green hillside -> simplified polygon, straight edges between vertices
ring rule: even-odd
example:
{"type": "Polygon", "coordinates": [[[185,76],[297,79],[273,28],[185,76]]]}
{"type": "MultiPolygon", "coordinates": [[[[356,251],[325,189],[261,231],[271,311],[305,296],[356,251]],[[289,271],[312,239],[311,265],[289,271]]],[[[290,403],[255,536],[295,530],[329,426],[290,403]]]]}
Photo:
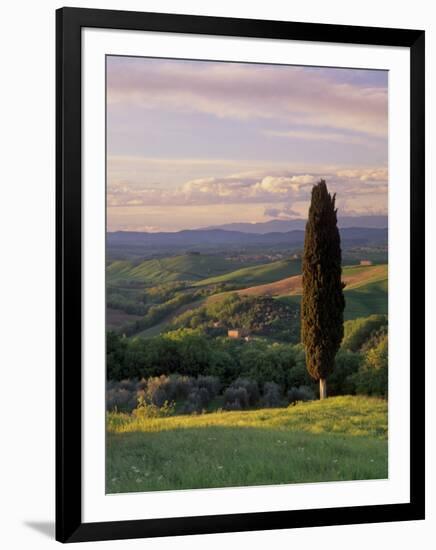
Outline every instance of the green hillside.
{"type": "Polygon", "coordinates": [[[301,260],[279,260],[274,262],[242,268],[222,275],[207,278],[196,283],[195,286],[199,286],[222,283],[232,283],[249,286],[273,282],[288,277],[301,273],[301,260]]]}
{"type": "Polygon", "coordinates": [[[106,269],[108,283],[120,283],[124,281],[134,281],[149,284],[156,284],[176,281],[193,280],[199,280],[224,274],[235,270],[240,264],[226,259],[223,257],[211,255],[204,255],[189,254],[159,259],[146,260],[138,264],[127,261],[118,260],[111,263],[106,269]]]}
{"type": "MultiPolygon", "coordinates": [[[[386,278],[373,282],[357,285],[350,288],[345,288],[344,291],[346,305],[344,315],[345,320],[355,319],[361,317],[366,317],[373,314],[388,314],[388,281],[386,276],[386,278]]],[[[278,299],[295,303],[300,303],[301,295],[294,295],[290,296],[282,296],[278,299]]]]}
{"type": "Polygon", "coordinates": [[[372,314],[388,314],[388,280],[384,279],[379,281],[360,286],[349,290],[345,289],[345,297],[346,301],[345,318],[347,320],[359,317],[366,317],[372,314]]]}
{"type": "Polygon", "coordinates": [[[387,283],[388,275],[388,264],[378,264],[380,265],[364,266],[344,266],[342,270],[342,275],[347,283],[346,290],[348,291],[359,288],[362,286],[366,286],[371,283],[376,283],[386,281],[387,283]]]}

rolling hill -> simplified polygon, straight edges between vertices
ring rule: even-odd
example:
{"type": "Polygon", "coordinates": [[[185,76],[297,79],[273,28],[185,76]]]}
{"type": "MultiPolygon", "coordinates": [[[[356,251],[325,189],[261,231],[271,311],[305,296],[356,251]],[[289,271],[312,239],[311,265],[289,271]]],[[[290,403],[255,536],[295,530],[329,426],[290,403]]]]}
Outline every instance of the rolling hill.
{"type": "Polygon", "coordinates": [[[366,317],[373,314],[388,314],[388,278],[346,290],[345,295],[346,301],[345,320],[354,319],[360,317],[366,317]]]}
{"type": "Polygon", "coordinates": [[[301,270],[301,260],[296,259],[290,260],[280,260],[268,263],[246,267],[221,275],[204,279],[194,284],[194,286],[203,286],[212,284],[227,283],[232,283],[245,285],[250,285],[268,283],[281,280],[287,276],[299,274],[301,270]]]}
{"type": "MultiPolygon", "coordinates": [[[[345,320],[363,317],[373,314],[388,314],[388,265],[374,265],[372,266],[346,266],[343,270],[343,279],[346,284],[345,291],[346,306],[345,313],[345,320]]],[[[271,296],[286,301],[299,302],[301,298],[301,275],[295,275],[270,283],[257,285],[234,291],[243,296],[271,296]]],[[[222,293],[208,297],[209,302],[223,299],[229,293],[222,293]]]]}
{"type": "Polygon", "coordinates": [[[233,271],[240,266],[240,263],[228,260],[220,256],[192,254],[186,254],[167,258],[146,260],[138,264],[124,260],[115,260],[106,268],[107,280],[109,284],[118,284],[124,281],[133,281],[146,284],[157,284],[178,281],[197,281],[210,277],[222,275],[233,271]]]}
{"type": "MultiPolygon", "coordinates": [[[[388,315],[388,279],[381,280],[361,285],[352,289],[345,289],[345,304],[344,319],[345,321],[363,317],[367,317],[374,314],[379,314],[388,315]]],[[[295,294],[293,295],[283,296],[278,299],[295,303],[299,303],[301,299],[301,294],[295,294]]]]}
{"type": "MultiPolygon", "coordinates": [[[[250,287],[235,291],[240,295],[263,296],[275,296],[294,295],[301,294],[301,288],[302,280],[301,273],[273,282],[250,287]]],[[[371,283],[387,280],[387,265],[374,265],[370,266],[346,266],[343,270],[343,280],[346,285],[345,290],[349,291],[371,283]]],[[[266,266],[261,266],[266,271],[266,266]]]]}

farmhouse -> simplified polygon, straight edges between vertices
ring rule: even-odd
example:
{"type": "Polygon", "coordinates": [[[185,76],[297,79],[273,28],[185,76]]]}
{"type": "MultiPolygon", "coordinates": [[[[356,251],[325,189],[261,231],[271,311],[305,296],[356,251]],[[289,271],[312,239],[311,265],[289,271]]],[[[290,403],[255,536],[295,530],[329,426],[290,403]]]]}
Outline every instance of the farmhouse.
{"type": "Polygon", "coordinates": [[[369,266],[373,265],[373,262],[370,260],[360,260],[360,265],[363,266],[369,266]]]}
{"type": "Polygon", "coordinates": [[[247,339],[249,335],[249,333],[246,329],[240,328],[236,329],[229,329],[228,332],[228,337],[234,339],[238,339],[243,338],[247,339]]]}

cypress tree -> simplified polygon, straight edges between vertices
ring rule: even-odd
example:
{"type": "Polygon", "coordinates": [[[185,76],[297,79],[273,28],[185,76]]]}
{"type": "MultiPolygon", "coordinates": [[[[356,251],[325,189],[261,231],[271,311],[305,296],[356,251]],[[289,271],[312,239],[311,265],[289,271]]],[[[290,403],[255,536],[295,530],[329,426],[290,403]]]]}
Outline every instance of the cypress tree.
{"type": "Polygon", "coordinates": [[[321,180],[312,189],[311,202],[306,226],[302,267],[302,278],[303,292],[301,310],[301,337],[306,353],[306,366],[311,377],[320,383],[320,399],[327,397],[326,378],[333,371],[335,358],[343,337],[343,314],[345,303],[341,278],[341,252],[339,231],[337,225],[337,210],[335,206],[335,195],[330,196],[325,180],[321,180]]]}

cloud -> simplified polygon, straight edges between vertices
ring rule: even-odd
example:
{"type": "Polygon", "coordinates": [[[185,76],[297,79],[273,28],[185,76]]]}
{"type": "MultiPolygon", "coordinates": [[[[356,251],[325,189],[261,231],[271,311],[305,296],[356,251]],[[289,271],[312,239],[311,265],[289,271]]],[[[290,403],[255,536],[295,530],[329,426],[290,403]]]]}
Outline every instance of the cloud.
{"type": "Polygon", "coordinates": [[[374,182],[387,181],[388,177],[388,172],[387,168],[382,168],[361,170],[355,169],[338,170],[337,175],[342,178],[358,179],[359,181],[366,182],[374,182]]]}
{"type": "Polygon", "coordinates": [[[312,185],[321,179],[326,179],[330,192],[338,194],[338,203],[344,208],[355,209],[369,208],[373,202],[379,208],[386,210],[387,202],[388,173],[385,167],[347,170],[341,169],[337,170],[331,169],[319,170],[312,173],[297,173],[291,170],[284,170],[273,172],[252,171],[220,177],[208,177],[192,179],[173,189],[149,186],[131,185],[126,181],[110,181],[108,186],[107,203],[109,207],[151,206],[156,205],[185,206],[227,204],[269,204],[271,209],[275,203],[286,204],[280,208],[281,215],[291,215],[293,204],[299,202],[309,202],[312,185]]]}
{"type": "Polygon", "coordinates": [[[379,147],[379,140],[372,135],[357,135],[341,132],[336,132],[320,130],[314,130],[300,129],[298,130],[279,131],[271,130],[267,130],[263,133],[269,137],[274,137],[314,141],[326,141],[330,143],[335,143],[359,145],[374,147],[379,147]]]}
{"type": "Polygon", "coordinates": [[[133,223],[117,223],[108,230],[113,231],[128,231],[152,233],[156,233],[161,232],[165,230],[164,228],[159,226],[139,224],[133,223]]]}
{"type": "MultiPolygon", "coordinates": [[[[331,135],[336,141],[343,139],[338,135],[342,131],[352,131],[367,135],[386,138],[387,134],[388,97],[387,86],[377,86],[370,82],[341,78],[338,71],[307,69],[303,67],[211,62],[195,62],[138,58],[113,58],[109,57],[107,74],[108,90],[107,96],[109,109],[118,105],[134,105],[146,109],[162,108],[171,111],[190,113],[203,113],[222,118],[243,119],[271,119],[287,125],[296,125],[315,128],[324,127],[332,129],[331,135]]],[[[298,132],[293,136],[312,140],[307,133],[298,132]]],[[[343,72],[357,72],[355,69],[343,72]]]]}
{"type": "Polygon", "coordinates": [[[298,218],[300,217],[300,213],[288,206],[285,206],[281,208],[266,208],[264,211],[264,215],[270,217],[277,219],[282,219],[284,220],[298,218]]]}

